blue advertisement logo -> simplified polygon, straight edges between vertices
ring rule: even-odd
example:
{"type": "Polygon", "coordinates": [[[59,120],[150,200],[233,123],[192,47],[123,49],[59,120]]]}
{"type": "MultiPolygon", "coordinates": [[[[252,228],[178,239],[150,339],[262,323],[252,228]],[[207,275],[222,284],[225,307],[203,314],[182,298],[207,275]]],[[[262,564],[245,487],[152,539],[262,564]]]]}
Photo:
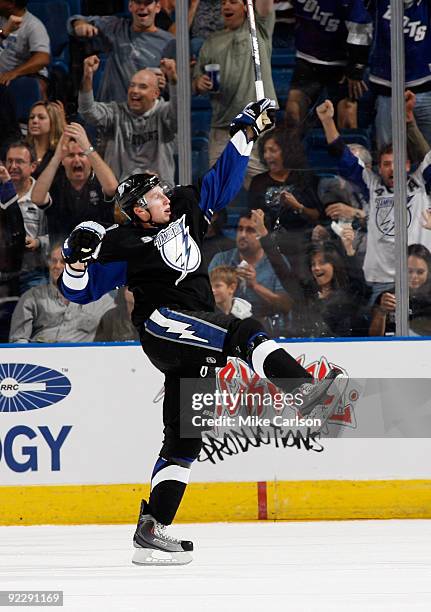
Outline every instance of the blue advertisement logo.
{"type": "Polygon", "coordinates": [[[65,375],[55,370],[40,366],[28,364],[0,364],[0,412],[17,412],[40,409],[59,402],[68,395],[71,389],[71,383],[65,375]]]}

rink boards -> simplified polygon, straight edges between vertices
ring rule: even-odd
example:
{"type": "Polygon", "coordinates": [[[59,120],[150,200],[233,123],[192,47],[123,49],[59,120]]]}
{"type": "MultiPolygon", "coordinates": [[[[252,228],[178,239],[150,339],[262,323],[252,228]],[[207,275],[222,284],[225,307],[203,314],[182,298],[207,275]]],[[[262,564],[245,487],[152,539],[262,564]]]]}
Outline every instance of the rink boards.
{"type": "MultiPolygon", "coordinates": [[[[431,340],[289,342],[289,351],[315,374],[332,364],[342,367],[349,381],[342,404],[328,431],[335,437],[313,439],[307,443],[294,437],[253,440],[244,439],[207,440],[200,458],[193,466],[192,477],[178,519],[184,521],[382,518],[431,518],[430,432],[426,429],[429,407],[406,395],[405,410],[411,417],[412,424],[392,410],[391,381],[408,377],[416,379],[418,390],[430,373],[431,340]],[[382,394],[365,391],[370,381],[387,390],[382,394]]],[[[0,350],[0,524],[133,523],[141,497],[147,496],[149,475],[161,444],[163,380],[136,344],[123,345],[53,346],[3,346],[0,350]]]]}

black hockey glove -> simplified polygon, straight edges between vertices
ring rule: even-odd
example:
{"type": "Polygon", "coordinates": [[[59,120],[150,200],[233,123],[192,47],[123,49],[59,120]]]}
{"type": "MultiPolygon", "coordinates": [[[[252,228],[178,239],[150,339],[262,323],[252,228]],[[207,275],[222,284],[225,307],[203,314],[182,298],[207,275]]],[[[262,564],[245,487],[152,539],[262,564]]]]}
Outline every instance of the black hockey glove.
{"type": "Polygon", "coordinates": [[[350,64],[346,66],[345,71],[345,76],[349,79],[353,80],[362,81],[364,78],[366,66],[365,64],[354,63],[356,64],[350,64]]]}
{"type": "Polygon", "coordinates": [[[97,222],[89,221],[85,221],[76,226],[64,243],[62,251],[63,256],[66,263],[71,264],[78,262],[83,263],[89,263],[97,259],[101,246],[102,241],[106,233],[105,228],[97,222]]]}
{"type": "Polygon", "coordinates": [[[230,125],[230,135],[232,136],[240,130],[243,130],[249,126],[252,130],[254,135],[253,140],[255,140],[265,131],[274,127],[275,117],[276,101],[266,98],[265,98],[257,102],[249,103],[232,121],[230,125]]]}

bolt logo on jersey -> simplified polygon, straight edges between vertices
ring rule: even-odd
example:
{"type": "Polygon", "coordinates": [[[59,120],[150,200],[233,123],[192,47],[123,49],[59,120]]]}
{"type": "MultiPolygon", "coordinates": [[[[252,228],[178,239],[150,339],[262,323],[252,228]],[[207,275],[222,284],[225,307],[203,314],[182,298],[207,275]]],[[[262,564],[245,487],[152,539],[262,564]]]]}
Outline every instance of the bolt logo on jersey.
{"type": "Polygon", "coordinates": [[[185,222],[185,214],[180,219],[169,224],[167,228],[159,232],[155,238],[154,243],[158,249],[164,262],[173,269],[182,272],[180,276],[175,282],[176,286],[190,273],[198,269],[201,263],[201,253],[194,239],[190,236],[189,229],[185,222]]]}
{"type": "MultiPolygon", "coordinates": [[[[375,202],[376,210],[376,225],[379,231],[385,236],[393,237],[395,233],[394,206],[394,197],[385,195],[379,196],[377,195],[375,202]]],[[[412,219],[411,205],[412,195],[407,197],[407,227],[410,227],[412,219]]],[[[376,192],[380,190],[376,190],[376,192]]]]}

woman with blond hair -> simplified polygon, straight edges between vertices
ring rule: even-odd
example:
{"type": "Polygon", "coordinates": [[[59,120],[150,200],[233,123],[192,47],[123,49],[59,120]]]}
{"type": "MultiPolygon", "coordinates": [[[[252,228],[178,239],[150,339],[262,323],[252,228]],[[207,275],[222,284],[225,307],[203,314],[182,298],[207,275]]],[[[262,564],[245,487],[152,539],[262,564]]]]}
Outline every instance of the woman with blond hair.
{"type": "Polygon", "coordinates": [[[36,178],[39,176],[51,159],[65,127],[66,123],[64,108],[61,102],[45,101],[39,101],[32,105],[29,115],[28,124],[27,142],[34,148],[36,157],[37,165],[36,169],[32,175],[36,178]]]}

